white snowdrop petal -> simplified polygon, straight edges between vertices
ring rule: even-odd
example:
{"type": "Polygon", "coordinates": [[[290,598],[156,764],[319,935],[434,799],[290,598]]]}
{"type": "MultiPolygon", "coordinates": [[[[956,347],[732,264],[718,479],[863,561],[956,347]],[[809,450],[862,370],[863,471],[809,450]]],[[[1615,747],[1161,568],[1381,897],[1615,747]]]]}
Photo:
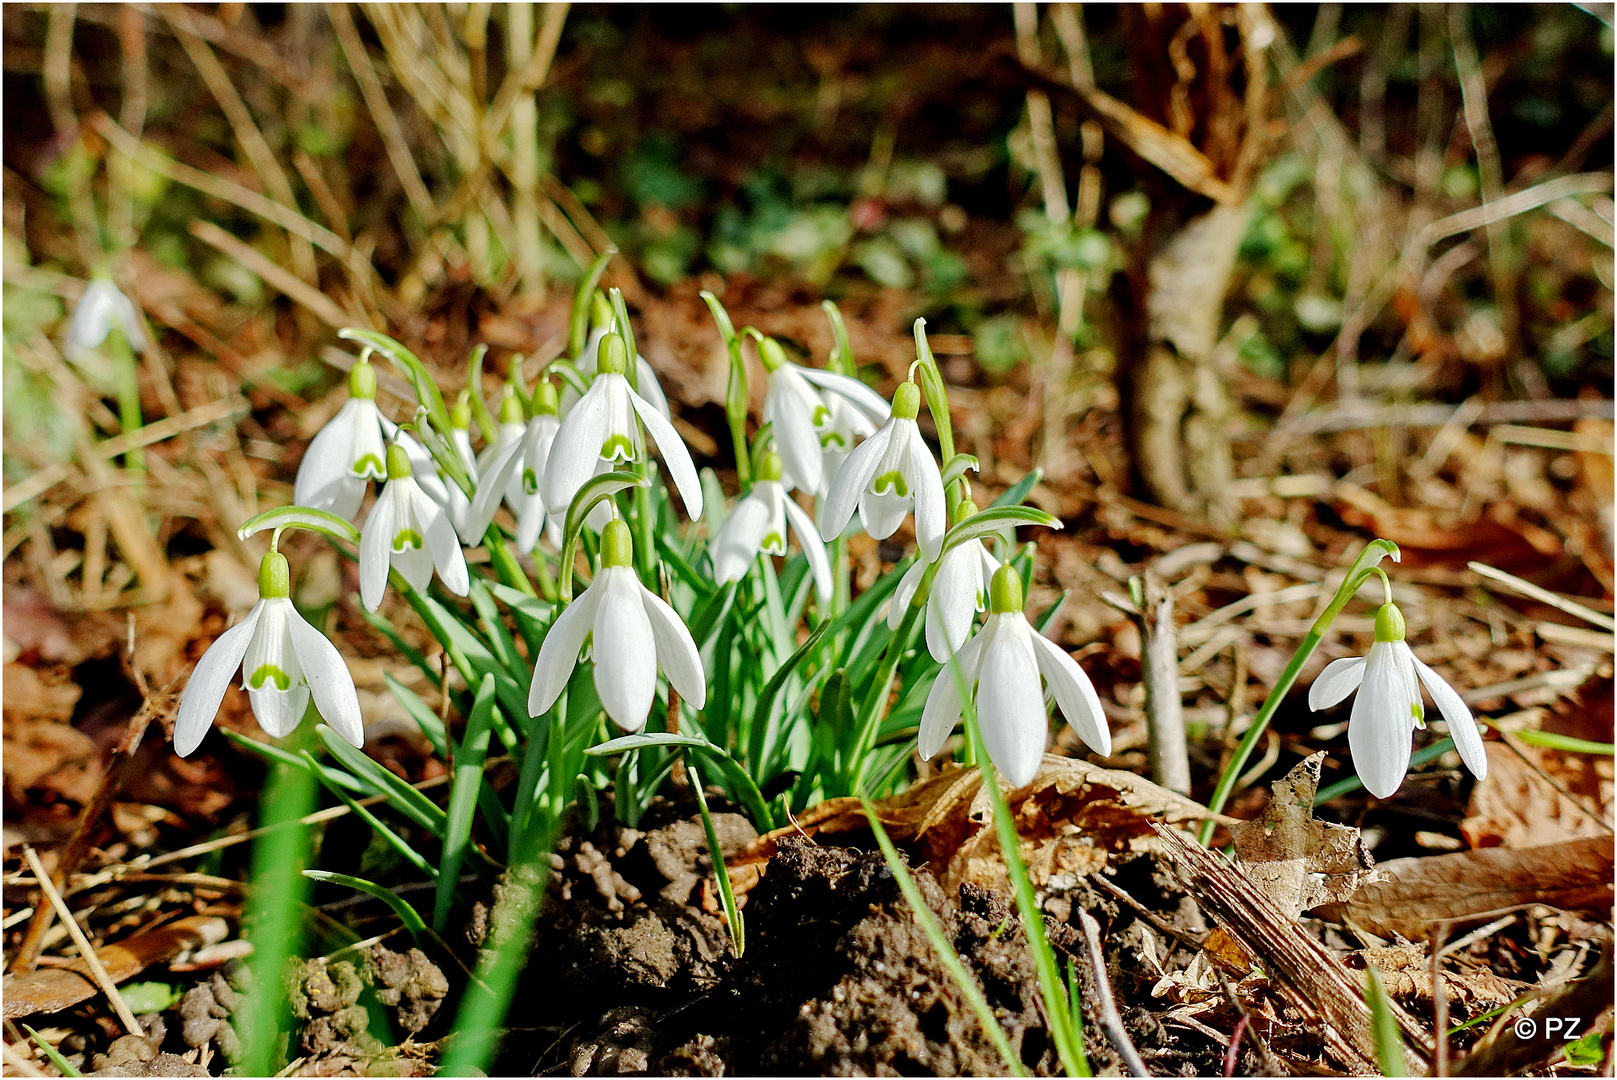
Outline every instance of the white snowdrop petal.
{"type": "Polygon", "coordinates": [[[914,424],[911,431],[907,456],[907,476],[913,500],[917,541],[923,557],[929,561],[935,560],[940,553],[947,525],[944,493],[939,467],[914,424]]]}
{"type": "Polygon", "coordinates": [[[295,476],[293,504],[329,511],[351,521],[363,498],[366,481],[352,476],[349,469],[353,454],[355,430],[354,415],[355,400],[351,399],[316,435],[307,448],[295,476]]]}
{"type": "Polygon", "coordinates": [[[688,517],[694,521],[701,517],[703,498],[700,482],[688,449],[670,421],[657,412],[655,408],[630,391],[630,400],[637,414],[656,444],[685,505],[688,517]]]}
{"type": "Polygon", "coordinates": [[[960,675],[958,681],[952,665],[946,664],[938,673],[924,705],[918,736],[918,749],[923,759],[928,760],[940,750],[962,716],[962,702],[958,685],[962,680],[968,689],[976,681],[978,664],[986,638],[986,634],[978,633],[954,656],[960,675]]]}
{"type": "Polygon", "coordinates": [[[608,579],[603,585],[604,592],[594,620],[594,683],[603,708],[618,726],[629,732],[636,732],[644,727],[654,699],[656,679],[656,643],[642,598],[643,590],[630,567],[609,567],[600,572],[608,579]]]}
{"type": "Polygon", "coordinates": [[[1446,723],[1463,762],[1479,780],[1487,776],[1487,757],[1485,747],[1472,714],[1462,698],[1433,669],[1411,653],[1411,658],[1420,681],[1431,695],[1446,723]]]}
{"type": "Polygon", "coordinates": [[[190,755],[201,742],[214,721],[226,690],[242,663],[263,611],[264,601],[259,600],[240,623],[222,633],[198,661],[182,694],[174,730],[174,750],[181,758],[190,755]]]}
{"type": "Polygon", "coordinates": [[[367,609],[374,612],[379,606],[385,592],[391,560],[391,544],[394,527],[394,505],[397,495],[396,489],[391,486],[385,487],[373,506],[362,531],[359,549],[359,571],[361,600],[367,609]]]}
{"type": "Polygon", "coordinates": [[[992,635],[984,650],[975,703],[983,739],[990,759],[1013,787],[1026,786],[1037,772],[1048,738],[1048,726],[1038,669],[1023,619],[1021,629],[1009,622],[983,632],[992,635]]]}
{"type": "Polygon", "coordinates": [[[347,471],[357,477],[368,477],[379,480],[386,479],[386,446],[383,434],[396,434],[397,428],[383,418],[373,399],[352,399],[343,407],[353,406],[351,426],[353,430],[347,471]]]}
{"type": "Polygon", "coordinates": [[[392,566],[417,593],[424,594],[430,585],[434,568],[432,556],[425,546],[407,546],[404,550],[392,552],[392,566]]]}
{"type": "Polygon", "coordinates": [[[288,619],[288,628],[294,650],[316,707],[324,721],[354,747],[362,747],[364,740],[363,723],[354,683],[341,654],[333,643],[296,613],[294,608],[288,619]]]}
{"type": "Polygon", "coordinates": [[[250,706],[259,725],[271,737],[282,738],[294,731],[306,712],[310,696],[309,688],[301,683],[284,692],[271,686],[262,689],[249,691],[250,706]]]}
{"type": "Polygon", "coordinates": [[[739,580],[746,575],[759,552],[770,514],[768,506],[755,490],[739,502],[716,536],[710,549],[715,581],[722,584],[739,580]]]}
{"type": "Polygon", "coordinates": [[[1040,671],[1045,677],[1050,691],[1067,722],[1085,743],[1102,756],[1109,756],[1111,752],[1111,735],[1102,704],[1090,680],[1070,654],[1035,631],[1030,634],[1040,671]]]}
{"type": "Polygon", "coordinates": [[[790,497],[782,493],[782,503],[786,517],[807,560],[816,585],[817,596],[821,604],[829,602],[833,592],[834,582],[827,552],[814,524],[806,512],[790,497]]]}
{"type": "Polygon", "coordinates": [[[1348,732],[1351,755],[1356,769],[1367,790],[1379,799],[1394,795],[1403,782],[1411,753],[1412,709],[1415,703],[1409,700],[1408,689],[1395,652],[1388,642],[1377,642],[1365,659],[1363,681],[1351,712],[1348,732]]]}
{"type": "Polygon", "coordinates": [[[891,426],[886,426],[868,438],[850,453],[831,482],[821,510],[820,525],[822,538],[827,542],[835,540],[846,527],[881,463],[892,434],[891,426]]]}
{"type": "Polygon", "coordinates": [[[694,708],[701,709],[706,705],[705,674],[699,652],[688,629],[671,606],[642,586],[641,595],[655,644],[657,661],[672,687],[694,708]]]}
{"type": "Polygon", "coordinates": [[[553,705],[567,684],[578,662],[585,638],[593,629],[596,612],[603,594],[601,579],[597,578],[585,592],[570,603],[555,620],[542,643],[536,663],[528,700],[529,716],[539,716],[553,705]]]}
{"type": "Polygon", "coordinates": [[[637,369],[637,381],[634,390],[639,396],[654,408],[665,418],[671,419],[671,412],[668,401],[654,369],[644,356],[637,355],[636,361],[637,369]]]}
{"type": "Polygon", "coordinates": [[[978,605],[979,582],[975,564],[976,554],[967,543],[956,548],[947,555],[936,573],[928,603],[927,636],[929,650],[934,658],[942,662],[968,638],[978,605]]]}
{"type": "Polygon", "coordinates": [[[584,395],[562,421],[554,440],[541,484],[541,489],[548,511],[559,516],[564,516],[572,499],[582,485],[594,475],[609,431],[611,406],[609,398],[609,379],[597,378],[584,395]]]}
{"type": "Polygon", "coordinates": [[[515,424],[504,425],[492,453],[486,457],[481,468],[466,526],[460,533],[461,538],[468,546],[480,543],[521,464],[522,439],[505,428],[521,429],[515,424]]]}
{"type": "Polygon", "coordinates": [[[911,499],[907,496],[900,496],[889,490],[878,494],[867,490],[860,496],[859,507],[862,526],[869,535],[877,540],[889,537],[899,528],[910,509],[911,499]]]}
{"type": "Polygon", "coordinates": [[[1310,709],[1316,711],[1328,708],[1340,702],[1360,686],[1363,679],[1366,660],[1363,656],[1336,659],[1324,668],[1309,689],[1308,702],[1310,709]]]}
{"type": "Polygon", "coordinates": [[[424,493],[419,490],[416,494],[417,517],[421,524],[427,551],[440,579],[452,594],[463,596],[469,593],[469,576],[462,549],[453,527],[444,511],[424,493]]]}
{"type": "Polygon", "coordinates": [[[890,405],[876,391],[858,379],[823,369],[804,367],[797,367],[796,372],[799,377],[822,389],[836,394],[854,406],[876,426],[885,423],[890,415],[890,405]]]}
{"type": "Polygon", "coordinates": [[[814,420],[816,410],[826,408],[811,387],[790,367],[782,367],[770,375],[770,383],[766,407],[766,418],[773,423],[774,438],[786,477],[796,489],[817,493],[823,485],[823,458],[819,436],[814,420]]]}

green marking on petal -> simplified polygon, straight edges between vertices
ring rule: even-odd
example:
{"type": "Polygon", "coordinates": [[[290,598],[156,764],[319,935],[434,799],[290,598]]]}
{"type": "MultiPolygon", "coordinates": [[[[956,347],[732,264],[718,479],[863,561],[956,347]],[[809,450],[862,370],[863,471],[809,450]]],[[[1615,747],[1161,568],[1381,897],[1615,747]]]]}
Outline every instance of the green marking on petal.
{"type": "Polygon", "coordinates": [[[635,460],[633,445],[627,436],[620,434],[615,434],[608,437],[601,448],[600,457],[605,460],[612,460],[619,459],[627,461],[635,460]]]}
{"type": "Polygon", "coordinates": [[[522,486],[525,494],[531,496],[537,494],[537,477],[534,470],[530,468],[524,468],[522,478],[522,486]]]}
{"type": "Polygon", "coordinates": [[[367,453],[352,463],[351,468],[352,474],[359,477],[368,477],[383,478],[386,474],[385,465],[381,457],[373,453],[367,453]]]}
{"type": "Polygon", "coordinates": [[[263,689],[266,681],[273,680],[279,690],[284,691],[290,689],[291,681],[289,675],[278,667],[272,664],[263,664],[252,673],[247,682],[249,689],[256,690],[263,689]]]}
{"type": "Polygon", "coordinates": [[[1424,708],[1422,702],[1416,701],[1411,703],[1411,709],[1414,721],[1417,727],[1421,728],[1425,728],[1424,717],[1424,708]]]}
{"type": "Polygon", "coordinates": [[[831,416],[829,408],[822,404],[816,404],[813,414],[813,423],[815,427],[822,427],[830,422],[831,416]]]}
{"type": "Polygon", "coordinates": [[[900,472],[894,470],[876,477],[872,482],[871,490],[878,495],[890,490],[899,497],[907,497],[909,493],[906,482],[900,472]]]}
{"type": "Polygon", "coordinates": [[[784,536],[777,532],[771,532],[764,537],[761,544],[761,550],[771,554],[782,555],[786,552],[786,544],[784,536]]]}
{"type": "Polygon", "coordinates": [[[848,440],[839,432],[832,430],[826,432],[821,435],[820,440],[822,448],[829,447],[834,445],[842,450],[848,448],[848,440]]]}
{"type": "Polygon", "coordinates": [[[413,530],[405,529],[397,533],[392,542],[392,552],[401,553],[409,549],[421,549],[425,544],[422,536],[413,530]]]}

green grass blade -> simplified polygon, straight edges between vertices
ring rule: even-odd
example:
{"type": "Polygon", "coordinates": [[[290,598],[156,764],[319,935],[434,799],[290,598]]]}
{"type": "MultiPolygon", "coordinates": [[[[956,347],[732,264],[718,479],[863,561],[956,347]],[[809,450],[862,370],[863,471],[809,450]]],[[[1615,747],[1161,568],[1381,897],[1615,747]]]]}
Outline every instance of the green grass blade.
{"type": "Polygon", "coordinates": [[[339,873],[316,870],[303,870],[303,876],[318,882],[332,884],[357,890],[384,902],[395,914],[420,945],[438,938],[430,931],[418,913],[392,890],[361,878],[339,873]]]}
{"type": "Polygon", "coordinates": [[[1372,1015],[1372,1022],[1378,1061],[1382,1074],[1387,1077],[1403,1077],[1408,1075],[1408,1067],[1404,1059],[1402,1038],[1384,985],[1374,965],[1367,965],[1366,970],[1367,991],[1366,996],[1372,1015]]]}
{"type": "Polygon", "coordinates": [[[703,783],[694,761],[687,754],[687,765],[693,790],[697,799],[713,869],[720,891],[727,924],[739,959],[744,954],[745,942],[745,931],[728,874],[721,846],[706,799],[703,783]]]}
{"type": "Polygon", "coordinates": [[[425,874],[429,879],[436,878],[437,871],[415,848],[383,822],[368,808],[342,789],[337,779],[345,774],[321,766],[306,750],[302,756],[309,764],[318,780],[398,853],[425,874]]]}
{"type": "Polygon", "coordinates": [[[814,650],[831,625],[828,620],[821,622],[808,638],[774,673],[761,691],[753,719],[746,763],[754,774],[761,774],[774,740],[769,738],[777,726],[773,724],[775,705],[781,691],[793,673],[814,650]]]}
{"type": "Polygon", "coordinates": [[[455,895],[455,889],[470,837],[473,814],[482,785],[482,774],[489,744],[496,693],[494,675],[486,674],[479,686],[454,762],[454,776],[451,786],[433,913],[433,929],[440,934],[445,931],[455,895]]]}
{"type": "MultiPolygon", "coordinates": [[[[288,765],[306,771],[310,769],[309,763],[298,755],[271,744],[262,743],[232,731],[220,729],[220,733],[239,748],[261,757],[272,763],[288,765]]],[[[366,794],[375,794],[373,790],[362,782],[345,773],[336,772],[331,775],[335,782],[348,789],[366,794]]]]}
{"type": "Polygon", "coordinates": [[[81,1078],[84,1074],[72,1065],[55,1047],[50,1044],[32,1027],[22,1023],[20,1026],[32,1039],[46,1057],[59,1071],[65,1077],[81,1078]]]}
{"type": "Polygon", "coordinates": [[[415,692],[402,684],[390,673],[384,673],[384,680],[396,698],[417,723],[439,757],[448,758],[447,735],[442,721],[415,692]]]}
{"type": "Polygon", "coordinates": [[[430,683],[436,684],[442,679],[442,672],[435,669],[425,655],[405,641],[395,626],[385,616],[367,611],[361,604],[360,611],[373,628],[384,635],[397,650],[426,676],[430,683]]]}
{"type": "Polygon", "coordinates": [[[323,723],[315,730],[331,754],[374,793],[386,796],[390,805],[397,811],[441,838],[445,835],[446,813],[423,794],[352,746],[323,723]]]}
{"type": "Polygon", "coordinates": [[[976,983],[972,980],[963,963],[921,895],[908,868],[877,817],[869,800],[861,795],[860,801],[872,831],[905,899],[945,968],[953,978],[977,1017],[980,1025],[1001,1056],[1012,1076],[1027,1076],[1026,1072],[976,983]]]}

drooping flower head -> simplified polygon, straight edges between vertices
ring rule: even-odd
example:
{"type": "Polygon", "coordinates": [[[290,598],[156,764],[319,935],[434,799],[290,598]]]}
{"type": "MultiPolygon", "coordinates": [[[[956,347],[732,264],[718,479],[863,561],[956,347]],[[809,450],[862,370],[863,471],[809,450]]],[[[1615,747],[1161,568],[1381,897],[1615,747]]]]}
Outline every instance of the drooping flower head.
{"type": "Polygon", "coordinates": [[[854,427],[867,436],[888,416],[887,403],[861,381],[837,373],[790,363],[778,342],[766,337],[758,343],[757,353],[769,376],[762,418],[773,427],[774,440],[783,462],[783,477],[789,486],[816,495],[823,495],[834,474],[826,470],[826,445],[836,445],[844,453],[854,427]]]}
{"type": "MultiPolygon", "coordinates": [[[[934,659],[946,663],[951,655],[958,651],[970,635],[975,614],[985,609],[990,581],[1001,564],[989,553],[981,540],[973,538],[959,544],[943,555],[926,601],[925,623],[928,648],[934,659]]],[[[894,595],[888,617],[889,629],[897,629],[927,567],[927,563],[917,560],[905,574],[894,595]]],[[[978,512],[971,500],[963,500],[956,517],[956,521],[965,521],[978,512]]]]}
{"type": "Polygon", "coordinates": [[[434,568],[448,590],[463,597],[469,591],[468,571],[456,533],[442,504],[427,494],[415,480],[410,458],[404,446],[396,443],[386,448],[387,480],[360,533],[359,570],[362,603],[373,612],[379,607],[385,591],[390,567],[396,567],[403,578],[419,593],[428,587],[434,568]]]}
{"type": "Polygon", "coordinates": [[[1463,700],[1433,669],[1417,658],[1406,642],[1406,623],[1399,609],[1389,601],[1378,610],[1375,621],[1375,639],[1366,657],[1341,658],[1327,665],[1310,687],[1309,706],[1316,711],[1336,704],[1358,689],[1349,720],[1349,746],[1356,770],[1366,789],[1377,798],[1388,798],[1399,789],[1408,770],[1413,730],[1424,726],[1425,714],[1420,687],[1424,685],[1442,714],[1462,761],[1480,780],[1487,775],[1487,756],[1473,717],[1463,700]]]}
{"type": "MultiPolygon", "coordinates": [[[[495,443],[486,452],[479,474],[481,478],[462,539],[472,544],[484,534],[502,498],[517,518],[516,542],[519,551],[532,551],[548,517],[540,485],[560,422],[556,389],[546,380],[535,389],[533,414],[524,424],[521,404],[512,393],[501,402],[500,425],[495,443]]],[[[552,541],[557,542],[558,529],[552,528],[552,541]]]]}
{"type": "Polygon", "coordinates": [[[702,661],[688,629],[672,608],[641,584],[633,568],[632,538],[627,524],[614,517],[602,531],[600,567],[589,587],[560,614],[543,641],[536,663],[528,703],[531,716],[541,715],[555,703],[579,662],[581,650],[587,650],[594,663],[593,682],[605,713],[621,728],[634,733],[644,728],[654,699],[657,673],[660,667],[674,689],[695,708],[703,708],[707,697],[702,661]]]}
{"type": "Polygon", "coordinates": [[[633,390],[624,374],[627,364],[627,350],[620,335],[610,333],[603,337],[599,353],[599,368],[587,392],[561,422],[552,443],[540,489],[548,512],[563,518],[574,495],[593,476],[608,469],[613,461],[639,462],[646,451],[640,425],[644,424],[658,447],[692,521],[701,517],[702,491],[688,450],[670,422],[633,390]]]}
{"type": "Polygon", "coordinates": [[[122,331],[130,346],[138,354],[151,346],[143,323],[133,303],[109,278],[97,277],[89,283],[73,312],[62,346],[63,355],[70,361],[78,362],[88,353],[102,345],[114,326],[122,331]]]}
{"type": "Polygon", "coordinates": [[[911,381],[899,385],[888,421],[850,454],[831,484],[821,516],[822,536],[829,542],[842,533],[857,505],[865,531],[878,540],[891,535],[913,507],[918,545],[925,562],[935,560],[940,552],[946,525],[944,492],[940,470],[916,423],[921,400],[920,389],[911,381]]]}
{"type": "Polygon", "coordinates": [[[370,479],[386,479],[386,423],[376,405],[377,376],[371,363],[360,361],[349,371],[349,399],[311,442],[300,464],[295,483],[294,504],[327,511],[350,522],[360,509],[370,479]]]}
{"type": "Polygon", "coordinates": [[[788,522],[807,558],[821,603],[829,600],[832,590],[831,570],[823,541],[809,516],[788,494],[782,481],[782,458],[771,450],[760,456],[753,488],[736,506],[715,537],[711,548],[715,579],[720,584],[741,580],[760,554],[785,555],[788,522]]]}
{"type": "MultiPolygon", "coordinates": [[[[1035,777],[1047,742],[1048,716],[1041,676],[1063,715],[1082,740],[1103,756],[1111,752],[1110,734],[1099,698],[1079,665],[1063,650],[1033,630],[1025,617],[1022,581],[1012,566],[1002,566],[994,573],[990,589],[990,614],[981,630],[955,655],[965,687],[975,687],[975,707],[983,742],[993,764],[1013,787],[1023,787],[1035,777]]],[[[962,701],[954,671],[947,665],[938,675],[924,706],[919,733],[919,751],[928,760],[940,750],[962,714],[962,701]]]]}
{"type": "MultiPolygon", "coordinates": [[[[589,380],[597,373],[600,344],[611,330],[613,315],[605,300],[597,293],[595,324],[580,355],[575,362],[575,368],[589,380]],[[600,309],[605,304],[604,316],[600,309]]],[[[636,392],[666,418],[672,418],[669,405],[653,368],[643,355],[636,355],[636,392]]],[[[581,396],[568,385],[563,389],[560,400],[561,411],[569,413],[581,396]]]]}
{"type": "Polygon", "coordinates": [[[202,741],[217,714],[225,692],[236,671],[240,669],[254,715],[266,733],[278,738],[293,732],[312,699],[323,720],[355,747],[363,746],[363,727],[354,682],[335,646],[300,615],[289,598],[289,570],[285,557],[273,550],[262,559],[259,576],[260,598],[243,620],[223,633],[199,660],[182,695],[174,732],[174,749],[181,757],[190,755],[202,741]]]}

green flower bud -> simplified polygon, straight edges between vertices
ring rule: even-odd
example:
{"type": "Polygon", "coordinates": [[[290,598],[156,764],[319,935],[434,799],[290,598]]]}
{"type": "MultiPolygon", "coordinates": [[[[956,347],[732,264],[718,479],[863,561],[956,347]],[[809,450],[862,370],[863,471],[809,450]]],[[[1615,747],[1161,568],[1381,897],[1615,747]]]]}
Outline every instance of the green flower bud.
{"type": "Polygon", "coordinates": [[[623,338],[618,334],[614,332],[605,335],[600,342],[597,363],[597,371],[601,374],[625,374],[628,364],[627,348],[623,338]]]}
{"type": "Polygon", "coordinates": [[[783,461],[777,453],[771,450],[764,453],[757,462],[755,469],[755,479],[759,481],[779,481],[783,474],[783,461]]]}
{"type": "Polygon", "coordinates": [[[387,471],[389,480],[412,477],[413,471],[408,455],[403,446],[396,443],[387,446],[387,471]]]}
{"type": "Polygon", "coordinates": [[[289,595],[289,568],[286,558],[277,551],[271,551],[262,558],[259,574],[259,590],[261,599],[284,598],[289,595]]]}
{"type": "Polygon", "coordinates": [[[993,575],[990,588],[990,612],[996,615],[1014,612],[1021,613],[1024,609],[1024,593],[1020,576],[1012,566],[1007,564],[1000,567],[993,575]]]}
{"type": "Polygon", "coordinates": [[[361,399],[374,399],[377,391],[377,377],[374,367],[368,362],[358,362],[350,369],[349,376],[350,397],[361,399]]]}
{"type": "Polygon", "coordinates": [[[920,388],[914,382],[903,382],[897,389],[892,403],[891,416],[896,419],[914,420],[918,416],[921,399],[920,388]]]}
{"type": "Polygon", "coordinates": [[[555,385],[546,379],[536,385],[533,401],[533,407],[534,415],[559,415],[559,403],[557,391],[555,385]]]}
{"type": "Polygon", "coordinates": [[[498,417],[499,423],[522,423],[525,419],[521,402],[512,388],[507,387],[507,391],[501,402],[498,417]]]}
{"type": "Polygon", "coordinates": [[[757,350],[759,357],[767,372],[773,372],[788,362],[781,345],[772,338],[765,337],[758,343],[757,350]]]}
{"type": "Polygon", "coordinates": [[[631,565],[633,556],[633,541],[629,527],[620,519],[614,518],[606,526],[601,535],[600,562],[602,569],[610,567],[627,566],[631,565]]]}
{"type": "Polygon", "coordinates": [[[1406,627],[1405,620],[1400,610],[1393,603],[1387,603],[1379,608],[1376,615],[1374,630],[1376,642],[1397,642],[1404,641],[1406,636],[1406,627]]]}

